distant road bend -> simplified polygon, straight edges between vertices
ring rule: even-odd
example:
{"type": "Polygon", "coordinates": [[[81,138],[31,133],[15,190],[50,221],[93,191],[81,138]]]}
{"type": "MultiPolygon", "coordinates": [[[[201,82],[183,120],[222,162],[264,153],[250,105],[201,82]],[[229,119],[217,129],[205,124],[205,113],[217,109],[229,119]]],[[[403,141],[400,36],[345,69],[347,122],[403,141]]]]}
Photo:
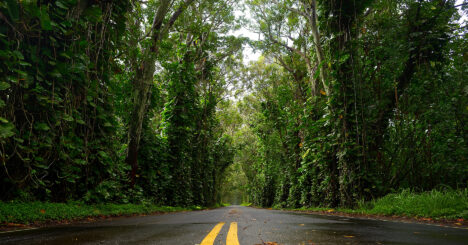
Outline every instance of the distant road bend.
{"type": "Polygon", "coordinates": [[[69,225],[3,233],[0,234],[0,244],[49,244],[53,245],[74,244],[177,244],[202,245],[221,244],[225,245],[288,244],[300,245],[315,244],[404,244],[468,244],[468,230],[420,224],[414,224],[351,218],[335,217],[262,209],[238,206],[231,206],[212,210],[174,213],[162,215],[157,215],[122,218],[93,223],[69,225]]]}

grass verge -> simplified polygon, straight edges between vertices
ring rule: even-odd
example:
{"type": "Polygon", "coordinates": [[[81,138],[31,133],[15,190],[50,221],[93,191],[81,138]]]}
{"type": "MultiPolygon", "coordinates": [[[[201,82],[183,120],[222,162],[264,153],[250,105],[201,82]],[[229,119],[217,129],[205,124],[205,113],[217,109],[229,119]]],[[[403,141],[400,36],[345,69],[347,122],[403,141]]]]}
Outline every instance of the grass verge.
{"type": "Polygon", "coordinates": [[[90,217],[117,216],[125,215],[148,214],[160,212],[169,212],[193,210],[203,209],[199,206],[187,207],[189,208],[136,204],[111,204],[113,203],[91,205],[79,203],[60,203],[38,202],[0,202],[0,224],[8,224],[10,223],[19,224],[42,223],[51,221],[76,220],[90,217]]]}
{"type": "Polygon", "coordinates": [[[387,195],[381,198],[365,203],[361,203],[358,208],[352,209],[336,208],[336,209],[324,207],[301,208],[295,210],[300,210],[331,213],[336,212],[365,215],[401,216],[416,218],[428,218],[436,220],[444,219],[447,220],[455,220],[459,219],[464,220],[468,220],[468,189],[462,189],[458,190],[443,191],[433,190],[428,192],[418,193],[408,190],[404,190],[401,192],[387,195]]]}
{"type": "Polygon", "coordinates": [[[422,217],[438,219],[460,219],[458,218],[468,219],[468,189],[461,189],[463,190],[441,191],[433,190],[429,192],[415,193],[408,190],[405,190],[399,193],[387,195],[371,203],[366,210],[365,206],[360,208],[366,213],[371,214],[394,215],[403,216],[422,217]]]}

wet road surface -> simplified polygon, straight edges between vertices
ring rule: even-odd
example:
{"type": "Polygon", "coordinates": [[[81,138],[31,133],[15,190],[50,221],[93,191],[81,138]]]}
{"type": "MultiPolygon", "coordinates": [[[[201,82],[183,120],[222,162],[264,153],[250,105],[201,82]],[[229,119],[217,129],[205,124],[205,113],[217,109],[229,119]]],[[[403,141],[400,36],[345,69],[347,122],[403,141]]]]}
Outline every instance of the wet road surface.
{"type": "Polygon", "coordinates": [[[197,244],[203,245],[216,244],[232,245],[279,244],[426,244],[468,244],[468,230],[421,224],[412,224],[395,222],[304,214],[283,211],[260,209],[237,206],[231,206],[212,210],[174,213],[159,215],[122,218],[86,224],[79,224],[4,233],[0,233],[0,244],[49,244],[53,245],[72,244],[197,244]]]}

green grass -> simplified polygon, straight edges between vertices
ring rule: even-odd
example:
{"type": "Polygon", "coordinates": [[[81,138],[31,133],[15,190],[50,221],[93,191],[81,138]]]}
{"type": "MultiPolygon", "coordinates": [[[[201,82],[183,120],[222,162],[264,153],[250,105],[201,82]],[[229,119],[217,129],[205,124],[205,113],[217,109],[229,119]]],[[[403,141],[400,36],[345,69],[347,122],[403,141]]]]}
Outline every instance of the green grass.
{"type": "Polygon", "coordinates": [[[394,194],[390,194],[371,203],[369,209],[361,208],[366,213],[371,214],[394,215],[402,216],[423,217],[438,219],[441,218],[452,219],[461,218],[468,219],[468,189],[462,189],[464,190],[448,191],[440,191],[434,190],[429,192],[415,193],[407,190],[394,194]]]}
{"type": "Polygon", "coordinates": [[[26,224],[34,222],[39,222],[54,221],[79,219],[89,217],[126,215],[141,214],[148,214],[158,212],[170,212],[202,209],[202,207],[196,206],[187,208],[137,204],[111,204],[113,203],[90,205],[79,203],[59,203],[37,202],[0,202],[0,223],[17,223],[26,224]]]}
{"type": "Polygon", "coordinates": [[[239,205],[244,206],[248,207],[252,205],[252,203],[244,202],[239,205]]]}
{"type": "Polygon", "coordinates": [[[299,210],[321,212],[338,212],[360,214],[380,215],[393,216],[392,215],[421,218],[444,219],[452,220],[461,218],[468,219],[468,189],[459,189],[461,190],[440,191],[436,190],[420,193],[413,192],[409,190],[404,190],[398,193],[390,194],[376,200],[369,202],[360,204],[358,208],[354,209],[317,207],[294,209],[299,210]]]}

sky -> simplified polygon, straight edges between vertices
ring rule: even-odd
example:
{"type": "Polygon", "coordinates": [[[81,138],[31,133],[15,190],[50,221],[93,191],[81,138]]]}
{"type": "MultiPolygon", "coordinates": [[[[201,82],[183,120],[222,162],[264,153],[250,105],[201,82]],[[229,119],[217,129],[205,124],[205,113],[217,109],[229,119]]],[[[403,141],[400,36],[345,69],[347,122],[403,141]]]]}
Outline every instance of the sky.
{"type": "MultiPolygon", "coordinates": [[[[248,26],[243,26],[238,30],[233,32],[232,34],[239,37],[246,37],[250,39],[255,41],[259,40],[259,36],[258,33],[256,33],[248,29],[248,26]]],[[[247,64],[251,61],[255,61],[256,60],[260,57],[261,53],[260,51],[255,52],[249,45],[246,45],[243,51],[244,57],[244,63],[247,64]]],[[[237,10],[235,11],[235,15],[236,17],[240,17],[242,16],[248,20],[252,22],[252,18],[248,7],[246,7],[244,11],[237,10]]]]}

